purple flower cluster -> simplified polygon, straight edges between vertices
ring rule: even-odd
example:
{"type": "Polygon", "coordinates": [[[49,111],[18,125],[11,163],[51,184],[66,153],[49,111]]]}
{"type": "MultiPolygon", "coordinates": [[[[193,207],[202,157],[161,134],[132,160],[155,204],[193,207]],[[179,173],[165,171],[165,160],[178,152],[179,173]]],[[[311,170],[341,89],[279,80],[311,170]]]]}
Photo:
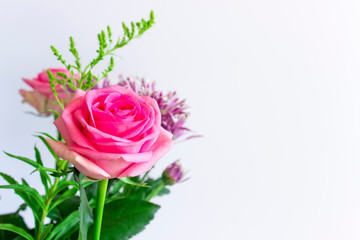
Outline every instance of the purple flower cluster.
{"type": "MultiPolygon", "coordinates": [[[[177,97],[176,92],[169,92],[165,94],[161,91],[157,91],[155,88],[155,82],[147,83],[144,78],[135,78],[133,79],[129,77],[125,78],[124,76],[120,75],[120,82],[118,83],[120,86],[127,87],[131,88],[135,93],[141,96],[148,96],[154,98],[158,103],[160,110],[162,114],[162,121],[161,123],[162,127],[173,134],[173,139],[176,139],[192,131],[184,126],[186,120],[189,115],[188,108],[185,104],[185,100],[181,100],[177,97]]],[[[189,139],[195,137],[199,137],[196,135],[191,135],[185,139],[189,139]]]]}

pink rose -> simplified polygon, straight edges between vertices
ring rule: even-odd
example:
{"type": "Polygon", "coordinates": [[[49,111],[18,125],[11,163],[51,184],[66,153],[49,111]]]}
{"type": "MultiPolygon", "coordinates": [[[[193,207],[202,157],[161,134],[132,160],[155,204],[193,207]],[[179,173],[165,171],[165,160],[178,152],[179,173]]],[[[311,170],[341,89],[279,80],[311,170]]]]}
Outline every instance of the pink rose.
{"type": "Polygon", "coordinates": [[[157,102],[152,98],[145,96],[138,96],[130,89],[116,85],[111,87],[87,91],[77,90],[68,105],[54,123],[64,138],[66,144],[48,139],[48,142],[58,156],[73,163],[76,168],[86,176],[97,179],[119,178],[139,175],[149,170],[173,146],[172,134],[161,127],[161,114],[157,102]]]}
{"type": "Polygon", "coordinates": [[[62,111],[61,107],[57,104],[56,100],[51,100],[47,98],[47,97],[36,91],[29,91],[22,89],[19,91],[23,98],[23,102],[26,102],[33,106],[38,112],[40,114],[48,115],[52,113],[48,110],[52,110],[57,112],[61,112],[62,111]]]}
{"type": "MultiPolygon", "coordinates": [[[[37,77],[32,79],[28,79],[24,78],[23,79],[26,83],[36,91],[37,91],[48,98],[53,99],[55,98],[51,89],[49,79],[47,72],[47,70],[42,71],[44,72],[39,73],[37,77]]],[[[58,77],[57,73],[63,73],[70,77],[71,76],[70,72],[66,69],[49,69],[54,75],[56,77],[62,79],[62,77],[58,77]]],[[[56,85],[55,88],[59,94],[59,95],[63,95],[66,91],[60,85],[56,85]]]]}
{"type": "MultiPolygon", "coordinates": [[[[23,79],[29,86],[33,88],[33,91],[28,91],[21,88],[20,93],[23,97],[23,101],[28,103],[36,108],[40,114],[44,114],[48,115],[52,113],[47,110],[54,110],[58,112],[62,110],[57,104],[53,93],[50,86],[50,82],[46,70],[42,71],[44,72],[39,73],[37,77],[32,79],[23,79]]],[[[56,83],[55,89],[57,90],[58,95],[59,99],[70,100],[68,95],[61,85],[56,83]]],[[[56,74],[58,73],[63,73],[70,77],[71,76],[70,72],[66,69],[48,69],[53,73],[56,78],[64,79],[56,74]]]]}

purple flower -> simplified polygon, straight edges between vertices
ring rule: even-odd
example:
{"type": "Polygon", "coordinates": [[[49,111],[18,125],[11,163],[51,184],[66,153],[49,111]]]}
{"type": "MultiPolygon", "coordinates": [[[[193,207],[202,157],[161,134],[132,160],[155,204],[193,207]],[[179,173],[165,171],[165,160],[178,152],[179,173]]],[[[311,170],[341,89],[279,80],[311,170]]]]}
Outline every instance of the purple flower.
{"type": "MultiPolygon", "coordinates": [[[[129,77],[125,78],[124,76],[120,75],[120,82],[118,83],[120,86],[127,87],[131,88],[135,93],[141,96],[148,96],[154,98],[158,103],[162,116],[162,121],[161,123],[162,127],[173,134],[173,139],[177,139],[187,133],[191,132],[190,128],[185,127],[185,123],[188,116],[189,116],[188,107],[185,103],[184,99],[182,100],[178,98],[176,92],[169,92],[165,94],[161,91],[157,91],[155,88],[155,82],[147,83],[144,78],[138,78],[133,79],[129,77]]],[[[198,137],[198,135],[191,135],[186,138],[187,139],[198,137]]]]}
{"type": "Polygon", "coordinates": [[[181,181],[183,178],[185,174],[184,173],[181,165],[179,161],[179,160],[176,161],[171,164],[171,165],[166,168],[162,175],[163,182],[167,185],[172,185],[181,181]]]}
{"type": "MultiPolygon", "coordinates": [[[[101,88],[98,83],[91,89],[93,89],[106,88],[111,86],[110,81],[108,78],[105,78],[102,83],[102,84],[101,88]]],[[[94,81],[96,81],[95,78],[94,81]]]]}

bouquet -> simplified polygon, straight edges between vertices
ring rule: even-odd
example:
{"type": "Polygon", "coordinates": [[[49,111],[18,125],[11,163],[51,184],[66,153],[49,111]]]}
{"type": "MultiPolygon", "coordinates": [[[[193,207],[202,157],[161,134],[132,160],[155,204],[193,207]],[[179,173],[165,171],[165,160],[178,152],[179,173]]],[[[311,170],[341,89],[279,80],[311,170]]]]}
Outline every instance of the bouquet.
{"type": "Polygon", "coordinates": [[[169,194],[169,187],[184,180],[184,172],[178,160],[166,167],[161,176],[154,178],[148,175],[154,166],[173,146],[180,139],[186,140],[196,136],[185,125],[189,112],[184,100],[178,98],[176,92],[163,93],[157,90],[154,83],[149,83],[144,79],[120,76],[120,80],[113,85],[107,75],[114,69],[114,51],[124,47],[150,29],[154,23],[154,15],[152,11],[149,19],[122,25],[123,35],[114,41],[110,27],[98,34],[99,47],[95,57],[87,65],[83,65],[73,38],[70,37],[70,51],[74,58],[73,64],[66,60],[55,47],[51,46],[52,51],[65,68],[49,68],[31,79],[25,78],[25,82],[32,90],[19,90],[24,102],[31,104],[41,116],[53,116],[58,135],[53,136],[45,132],[39,132],[36,137],[44,144],[54,160],[54,166],[44,166],[42,157],[38,147],[34,147],[34,159],[5,152],[7,156],[21,161],[32,166],[39,175],[43,186],[43,194],[29,184],[25,179],[17,180],[9,174],[0,172],[0,176],[6,181],[7,185],[0,185],[0,189],[10,189],[24,201],[15,212],[0,216],[0,239],[50,240],[55,239],[111,239],[122,240],[129,239],[144,229],[154,217],[160,206],[151,202],[154,197],[169,194]],[[29,230],[20,213],[28,208],[32,210],[35,228],[29,230]],[[109,59],[107,67],[98,73],[93,69],[105,59],[109,59]]]}

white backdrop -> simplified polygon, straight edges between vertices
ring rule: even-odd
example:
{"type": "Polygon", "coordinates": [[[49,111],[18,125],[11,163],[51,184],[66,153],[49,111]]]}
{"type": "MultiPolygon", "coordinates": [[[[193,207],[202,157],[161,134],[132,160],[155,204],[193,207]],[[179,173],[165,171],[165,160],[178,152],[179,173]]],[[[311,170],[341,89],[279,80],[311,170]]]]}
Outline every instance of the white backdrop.
{"type": "MultiPolygon", "coordinates": [[[[155,12],[157,25],[141,38],[120,51],[112,78],[115,82],[119,73],[131,76],[143,76],[157,81],[158,87],[165,90],[175,90],[189,102],[192,114],[187,125],[205,137],[178,144],[158,165],[154,174],[160,174],[161,170],[173,160],[180,158],[192,179],[172,187],[172,195],[155,199],[162,207],[146,230],[133,239],[179,240],[218,239],[281,240],[360,239],[360,3],[356,1],[303,0],[201,1],[115,1],[78,1],[0,0],[0,79],[1,83],[0,106],[0,149],[21,155],[33,156],[33,142],[40,143],[31,135],[39,131],[55,132],[49,118],[40,119],[24,113],[33,109],[23,104],[17,90],[26,87],[21,78],[34,76],[45,68],[60,66],[48,48],[51,43],[65,53],[68,47],[68,36],[73,35],[83,60],[92,57],[97,46],[96,34],[109,24],[116,35],[120,33],[120,22],[146,18],[152,8],[155,12]]],[[[0,153],[0,169],[18,179],[25,177],[31,185],[41,187],[37,174],[29,175],[31,168],[0,153]]],[[[0,213],[14,211],[22,201],[9,190],[0,190],[0,213]]],[[[25,212],[28,223],[32,226],[30,212],[25,212]]]]}

